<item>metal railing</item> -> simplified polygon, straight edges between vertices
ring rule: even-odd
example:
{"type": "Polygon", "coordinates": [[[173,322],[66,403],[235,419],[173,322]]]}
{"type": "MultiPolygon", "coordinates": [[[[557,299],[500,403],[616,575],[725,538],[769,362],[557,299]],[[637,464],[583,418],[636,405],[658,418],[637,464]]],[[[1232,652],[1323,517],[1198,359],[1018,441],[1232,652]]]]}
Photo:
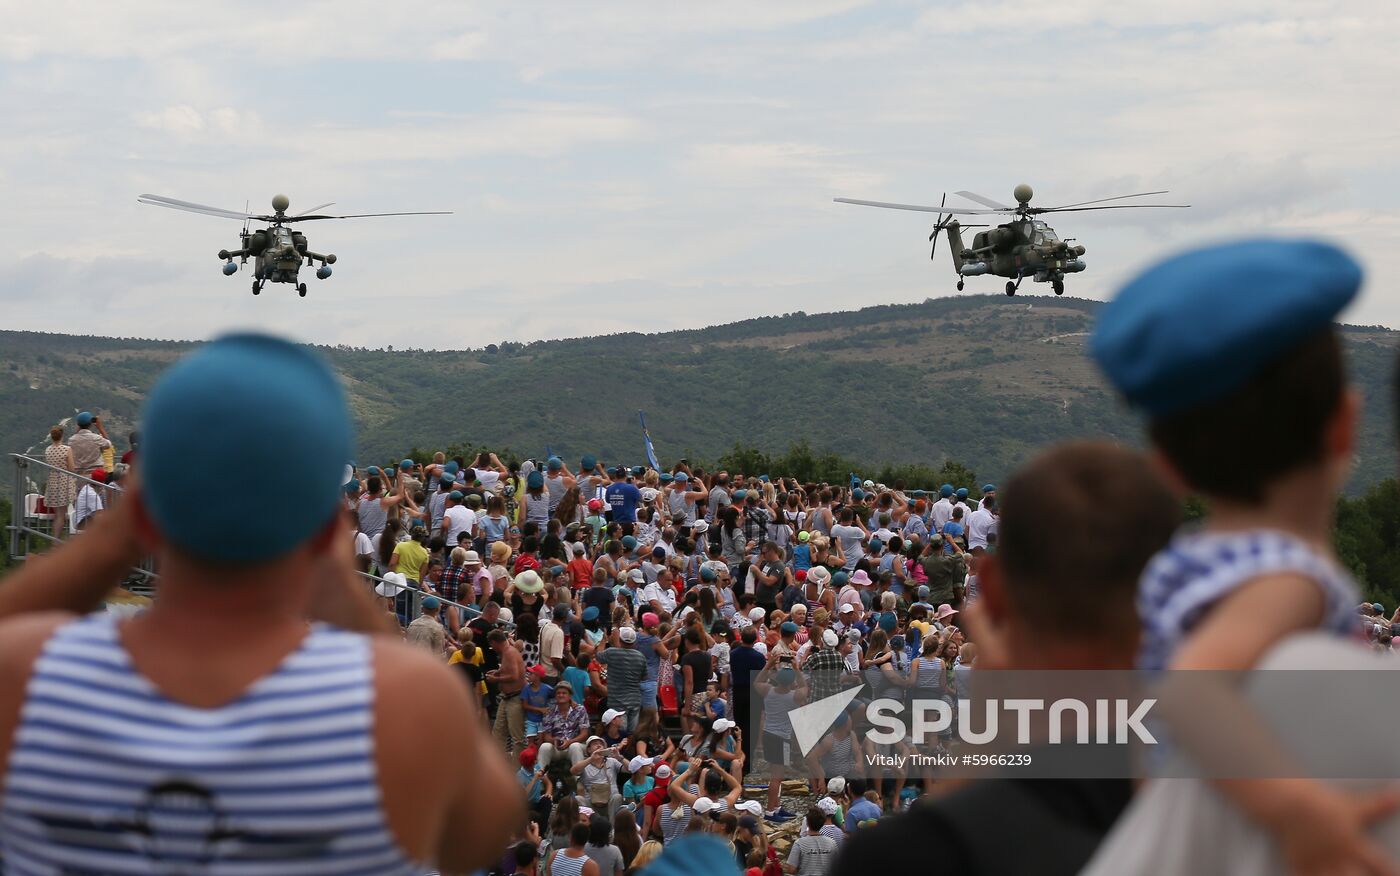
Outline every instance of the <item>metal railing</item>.
{"type": "MultiPolygon", "coordinates": [[[[43,460],[18,453],[10,453],[15,467],[13,488],[11,521],[5,527],[9,535],[9,555],[12,560],[23,562],[30,554],[30,538],[35,537],[50,543],[57,543],[62,540],[55,534],[40,527],[41,520],[26,514],[26,496],[43,493],[29,477],[31,465],[48,470],[48,476],[66,476],[103,490],[104,504],[113,500],[120,501],[121,486],[106,484],[52,465],[43,460]]],[[[376,597],[397,602],[398,595],[406,591],[411,594],[407,613],[410,620],[420,614],[422,599],[430,595],[438,599],[444,611],[451,605],[463,613],[463,624],[482,614],[480,607],[451,600],[409,585],[405,586],[370,572],[356,572],[365,580],[376,597]],[[380,584],[388,585],[394,592],[394,596],[380,597],[377,589],[380,584]]],[[[132,569],[127,588],[140,595],[155,596],[159,577],[149,557],[132,569]]],[[[502,629],[513,629],[513,623],[498,622],[502,629]]]]}

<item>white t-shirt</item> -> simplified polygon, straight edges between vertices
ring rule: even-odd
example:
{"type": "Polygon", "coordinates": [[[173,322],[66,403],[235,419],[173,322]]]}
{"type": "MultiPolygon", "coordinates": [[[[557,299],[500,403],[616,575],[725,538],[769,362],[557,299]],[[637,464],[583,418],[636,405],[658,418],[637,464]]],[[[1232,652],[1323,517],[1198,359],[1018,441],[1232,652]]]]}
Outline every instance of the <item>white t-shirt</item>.
{"type": "Polygon", "coordinates": [[[481,484],[484,490],[494,493],[501,477],[500,472],[493,470],[475,469],[476,478],[481,484]]]}
{"type": "Polygon", "coordinates": [[[983,508],[972,513],[967,521],[967,545],[969,549],[980,547],[986,547],[988,543],[988,535],[997,529],[997,520],[995,516],[990,510],[983,508]]]}
{"type": "Polygon", "coordinates": [[[365,534],[357,530],[355,534],[354,554],[356,558],[372,556],[374,549],[373,545],[369,537],[365,534]]]}
{"type": "Polygon", "coordinates": [[[463,532],[471,533],[476,525],[476,514],[465,506],[460,505],[444,510],[444,518],[449,527],[446,540],[448,545],[456,547],[459,534],[463,532]]]}
{"type": "Polygon", "coordinates": [[[937,532],[941,532],[943,527],[952,517],[953,504],[949,499],[943,498],[933,504],[931,511],[934,524],[933,531],[937,532]]]}
{"type": "Polygon", "coordinates": [[[831,532],[832,536],[838,539],[840,548],[845,558],[845,564],[842,568],[848,571],[853,570],[860,559],[864,558],[864,550],[861,543],[864,538],[864,533],[858,526],[835,525],[831,532]]]}
{"type": "Polygon", "coordinates": [[[674,610],[676,604],[674,588],[663,588],[653,580],[645,586],[640,593],[641,601],[648,604],[655,599],[665,611],[670,612],[674,610]]]}

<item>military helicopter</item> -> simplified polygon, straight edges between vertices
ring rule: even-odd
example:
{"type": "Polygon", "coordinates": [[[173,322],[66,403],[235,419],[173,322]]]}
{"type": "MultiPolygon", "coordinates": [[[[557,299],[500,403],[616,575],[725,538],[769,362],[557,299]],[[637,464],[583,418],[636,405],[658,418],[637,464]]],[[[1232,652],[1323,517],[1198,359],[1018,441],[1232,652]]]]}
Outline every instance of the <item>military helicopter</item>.
{"type": "Polygon", "coordinates": [[[1029,276],[1036,282],[1050,282],[1056,296],[1064,293],[1064,274],[1084,271],[1087,266],[1083,258],[1085,247],[1074,243],[1075,238],[1060,239],[1048,223],[1035,217],[1045,213],[1138,208],[1184,208],[1190,205],[1150,204],[1118,204],[1103,206],[1107,202],[1168,193],[1159,191],[1112,197],[1054,207],[1032,207],[1033,188],[1024,183],[1015,187],[1013,194],[1018,206],[1010,207],[969,191],[959,191],[954,194],[983,205],[987,209],[946,208],[946,192],[937,207],[840,198],[835,202],[895,209],[937,213],[939,217],[929,238],[932,243],[930,258],[935,257],[939,232],[946,231],[959,291],[964,290],[964,279],[971,276],[990,275],[1009,278],[1004,291],[1009,297],[1015,294],[1022,280],[1029,276]],[[1012,214],[1015,218],[990,230],[975,233],[971,247],[965,247],[961,234],[963,228],[989,228],[985,225],[961,225],[955,217],[959,215],[992,215],[1012,214]]]}
{"type": "Polygon", "coordinates": [[[244,220],[240,248],[234,251],[220,250],[217,257],[226,262],[222,269],[225,276],[232,276],[251,255],[255,260],[251,293],[258,296],[266,282],[290,283],[296,286],[299,296],[306,297],[307,285],[297,279],[303,264],[322,263],[315,273],[318,279],[329,279],[337,257],[333,254],[322,255],[308,250],[307,236],[286,226],[292,223],[315,220],[417,215],[449,215],[451,211],[405,212],[364,214],[331,215],[316,212],[334,204],[329,202],[292,216],[285,215],[291,203],[286,195],[278,194],[272,198],[273,215],[261,215],[213,207],[150,194],[138,196],[138,202],[213,216],[244,220]],[[250,232],[250,221],[267,222],[271,226],[250,232]]]}

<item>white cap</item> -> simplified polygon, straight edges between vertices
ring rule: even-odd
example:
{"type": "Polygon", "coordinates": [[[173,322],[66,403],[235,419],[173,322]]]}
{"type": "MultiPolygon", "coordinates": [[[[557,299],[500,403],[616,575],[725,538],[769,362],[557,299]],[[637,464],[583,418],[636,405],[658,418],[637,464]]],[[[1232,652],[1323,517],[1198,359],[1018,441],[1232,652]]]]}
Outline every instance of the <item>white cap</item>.
{"type": "Polygon", "coordinates": [[[816,808],[824,814],[828,816],[833,816],[837,813],[838,807],[835,801],[829,797],[824,797],[816,802],[816,808]]]}
{"type": "Polygon", "coordinates": [[[842,603],[839,609],[839,614],[854,613],[856,609],[852,603],[842,603]]]}
{"type": "Polygon", "coordinates": [[[716,808],[716,803],[707,797],[700,797],[693,802],[692,807],[694,813],[704,815],[716,808]]]}
{"type": "Polygon", "coordinates": [[[832,630],[828,629],[823,632],[823,644],[827,647],[836,647],[839,643],[839,636],[832,630]]]}
{"type": "Polygon", "coordinates": [[[499,620],[508,623],[513,622],[513,613],[510,608],[501,607],[499,613],[499,620]]]}
{"type": "Polygon", "coordinates": [[[653,764],[656,759],[643,756],[636,756],[629,761],[628,766],[629,772],[634,773],[653,764]]]}
{"type": "Polygon", "coordinates": [[[619,628],[619,637],[622,642],[627,643],[635,643],[637,634],[635,629],[633,627],[626,626],[619,628]]]}
{"type": "Polygon", "coordinates": [[[481,565],[482,563],[481,559],[478,553],[473,550],[468,550],[464,562],[467,565],[481,565]]]}
{"type": "Polygon", "coordinates": [[[595,741],[602,742],[606,742],[602,737],[595,735],[588,737],[585,743],[585,749],[589,746],[595,741]]]}
{"type": "Polygon", "coordinates": [[[751,609],[748,615],[751,621],[755,623],[762,621],[766,615],[766,611],[761,607],[756,607],[751,609]]]}
{"type": "Polygon", "coordinates": [[[663,762],[656,767],[655,774],[656,778],[661,779],[665,779],[670,777],[674,774],[672,768],[667,764],[663,762]]]}
{"type": "Polygon", "coordinates": [[[844,794],[846,787],[846,780],[840,776],[830,778],[827,782],[827,789],[829,794],[834,795],[844,794]]]}
{"type": "Polygon", "coordinates": [[[737,725],[734,721],[724,718],[720,718],[715,721],[712,726],[713,732],[720,733],[733,728],[737,725]]]}
{"type": "Polygon", "coordinates": [[[763,814],[763,807],[757,800],[743,800],[736,803],[735,808],[736,810],[744,812],[757,818],[762,818],[763,814]]]}
{"type": "Polygon", "coordinates": [[[602,715],[602,722],[605,726],[614,720],[621,717],[625,717],[625,712],[615,709],[607,709],[602,715]]]}
{"type": "Polygon", "coordinates": [[[630,581],[637,583],[645,583],[645,576],[640,569],[634,569],[630,571],[628,576],[630,581]]]}

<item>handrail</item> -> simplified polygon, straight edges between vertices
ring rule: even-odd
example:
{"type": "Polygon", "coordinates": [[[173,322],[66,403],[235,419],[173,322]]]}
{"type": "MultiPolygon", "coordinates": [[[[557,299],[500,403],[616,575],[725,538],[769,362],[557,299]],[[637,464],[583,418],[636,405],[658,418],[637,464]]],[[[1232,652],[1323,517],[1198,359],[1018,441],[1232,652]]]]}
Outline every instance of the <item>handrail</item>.
{"type": "MultiPolygon", "coordinates": [[[[35,464],[96,486],[121,491],[120,486],[104,484],[21,453],[9,453],[15,462],[16,474],[11,521],[6,528],[11,534],[11,557],[18,560],[28,553],[19,549],[25,535],[37,536],[52,543],[58,543],[62,540],[52,534],[28,525],[25,521],[23,504],[26,493],[26,479],[22,473],[28,464],[35,464]]],[[[420,610],[422,596],[433,595],[445,607],[454,606],[463,612],[467,621],[483,613],[478,606],[457,602],[420,589],[390,581],[380,576],[356,570],[356,574],[369,581],[374,588],[382,582],[393,588],[395,598],[400,592],[409,591],[420,595],[413,597],[413,609],[414,617],[420,610]]],[[[146,577],[147,581],[155,582],[160,575],[152,569],[139,565],[132,570],[146,577]]],[[[515,628],[513,623],[500,622],[501,627],[508,630],[515,628]]]]}

